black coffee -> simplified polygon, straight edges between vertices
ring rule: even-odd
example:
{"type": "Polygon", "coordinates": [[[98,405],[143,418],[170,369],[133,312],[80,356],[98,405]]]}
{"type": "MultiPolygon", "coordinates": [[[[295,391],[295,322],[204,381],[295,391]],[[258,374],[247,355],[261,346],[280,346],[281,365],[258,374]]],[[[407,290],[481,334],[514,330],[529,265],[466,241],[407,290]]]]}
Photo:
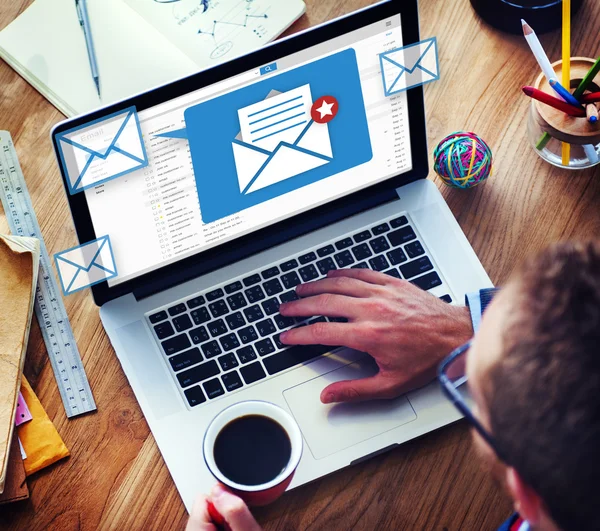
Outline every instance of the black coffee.
{"type": "Polygon", "coordinates": [[[288,465],[291,455],[291,442],[287,433],[280,424],[270,418],[260,415],[248,415],[234,420],[227,424],[217,436],[214,446],[214,458],[217,466],[224,476],[237,484],[252,486],[264,484],[276,478],[288,465]]]}

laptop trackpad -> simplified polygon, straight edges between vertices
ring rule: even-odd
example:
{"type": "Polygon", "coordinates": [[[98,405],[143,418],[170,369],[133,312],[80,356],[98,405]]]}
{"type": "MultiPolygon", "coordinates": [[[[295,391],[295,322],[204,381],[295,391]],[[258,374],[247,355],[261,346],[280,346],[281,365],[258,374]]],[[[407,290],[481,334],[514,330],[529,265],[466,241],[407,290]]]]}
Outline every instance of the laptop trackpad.
{"type": "Polygon", "coordinates": [[[315,459],[321,459],[417,419],[409,400],[403,396],[393,400],[379,400],[362,403],[326,405],[320,402],[320,393],[329,384],[337,381],[363,378],[376,374],[377,367],[372,359],[368,356],[356,362],[337,369],[284,391],[283,395],[295,418],[315,459]]]}

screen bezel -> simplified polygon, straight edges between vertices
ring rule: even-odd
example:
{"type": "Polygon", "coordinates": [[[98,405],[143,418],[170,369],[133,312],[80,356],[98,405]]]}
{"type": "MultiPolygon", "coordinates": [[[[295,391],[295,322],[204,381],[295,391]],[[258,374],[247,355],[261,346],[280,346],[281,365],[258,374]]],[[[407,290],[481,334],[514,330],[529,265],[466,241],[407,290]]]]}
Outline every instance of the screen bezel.
{"type": "MultiPolygon", "coordinates": [[[[99,306],[118,297],[132,293],[139,299],[189,280],[350,216],[397,198],[396,188],[428,176],[427,148],[423,91],[422,86],[407,90],[412,162],[411,170],[328,203],[191,256],[111,287],[105,282],[94,285],[92,291],[95,303],[99,306]]],[[[390,17],[400,14],[404,45],[416,43],[419,39],[417,0],[388,0],[273,43],[252,53],[83,115],[60,123],[51,131],[54,150],[58,153],[57,136],[70,129],[132,106],[141,111],[272,62],[390,17]]],[[[61,158],[57,158],[79,242],[85,242],[97,239],[94,229],[85,193],[70,195],[61,158]]]]}

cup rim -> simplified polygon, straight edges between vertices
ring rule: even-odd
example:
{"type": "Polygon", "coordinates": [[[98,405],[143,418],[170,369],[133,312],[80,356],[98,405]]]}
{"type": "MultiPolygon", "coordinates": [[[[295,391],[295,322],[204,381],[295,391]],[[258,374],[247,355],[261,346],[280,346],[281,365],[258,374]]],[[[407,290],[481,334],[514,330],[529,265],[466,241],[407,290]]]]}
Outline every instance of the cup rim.
{"type": "Polygon", "coordinates": [[[216,479],[225,485],[236,490],[246,492],[258,492],[267,490],[278,485],[290,477],[299,465],[303,449],[303,438],[299,427],[292,415],[279,406],[269,402],[256,400],[237,402],[219,412],[210,423],[205,433],[203,443],[203,454],[205,462],[209,470],[216,479]],[[246,485],[237,483],[226,477],[219,469],[214,458],[214,444],[219,433],[228,423],[240,417],[249,415],[261,415],[270,418],[282,426],[288,435],[291,443],[291,456],[284,470],[269,482],[258,485],[246,485]]]}

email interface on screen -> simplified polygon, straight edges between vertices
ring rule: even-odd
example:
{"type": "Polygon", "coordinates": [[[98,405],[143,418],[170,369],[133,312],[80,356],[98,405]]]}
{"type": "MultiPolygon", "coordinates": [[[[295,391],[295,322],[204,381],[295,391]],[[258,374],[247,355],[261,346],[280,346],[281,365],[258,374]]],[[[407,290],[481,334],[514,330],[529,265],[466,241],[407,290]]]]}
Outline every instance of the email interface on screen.
{"type": "Polygon", "coordinates": [[[372,185],[412,168],[406,93],[385,96],[379,54],[402,46],[401,20],[398,15],[280,59],[275,62],[142,111],[128,109],[119,116],[107,116],[108,124],[96,138],[93,127],[65,133],[63,164],[74,175],[69,185],[72,194],[84,190],[97,236],[109,235],[118,275],[107,282],[113,286],[372,185]],[[78,155],[86,142],[103,147],[78,155]]]}

